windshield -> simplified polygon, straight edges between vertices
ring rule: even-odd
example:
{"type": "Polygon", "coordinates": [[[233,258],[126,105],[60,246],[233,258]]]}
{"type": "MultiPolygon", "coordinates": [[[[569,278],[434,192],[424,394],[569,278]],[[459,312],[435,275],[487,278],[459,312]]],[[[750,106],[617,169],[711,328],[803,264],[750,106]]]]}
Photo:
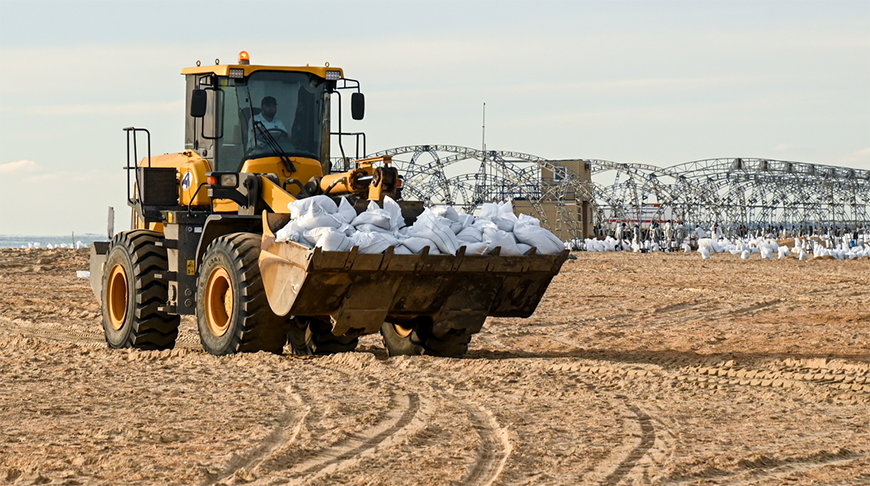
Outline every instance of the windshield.
{"type": "MultiPolygon", "coordinates": [[[[321,143],[323,131],[325,101],[324,96],[324,80],[308,73],[269,71],[258,71],[250,75],[245,82],[236,84],[241,141],[246,159],[278,155],[303,156],[319,160],[321,156],[321,143]]],[[[226,118],[231,118],[230,98],[228,99],[226,118]]]]}

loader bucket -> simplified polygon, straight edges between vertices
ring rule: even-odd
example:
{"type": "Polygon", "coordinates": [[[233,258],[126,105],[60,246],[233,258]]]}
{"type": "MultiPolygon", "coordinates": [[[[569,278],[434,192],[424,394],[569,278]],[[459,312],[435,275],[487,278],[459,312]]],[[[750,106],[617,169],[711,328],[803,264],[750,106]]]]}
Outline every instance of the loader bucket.
{"type": "Polygon", "coordinates": [[[549,284],[569,255],[567,250],[557,255],[538,255],[533,248],[526,256],[500,256],[498,248],[489,255],[465,255],[463,246],[456,255],[398,255],[391,246],[382,254],[360,254],[357,247],[345,252],[311,249],[294,242],[276,242],[272,228],[279,228],[288,220],[286,215],[264,214],[264,229],[259,265],[267,298],[272,309],[278,315],[311,316],[331,321],[334,335],[360,335],[378,332],[383,322],[403,322],[422,316],[432,317],[434,335],[442,335],[455,328],[470,333],[479,332],[487,316],[510,317],[529,317],[535,310],[549,284]]]}

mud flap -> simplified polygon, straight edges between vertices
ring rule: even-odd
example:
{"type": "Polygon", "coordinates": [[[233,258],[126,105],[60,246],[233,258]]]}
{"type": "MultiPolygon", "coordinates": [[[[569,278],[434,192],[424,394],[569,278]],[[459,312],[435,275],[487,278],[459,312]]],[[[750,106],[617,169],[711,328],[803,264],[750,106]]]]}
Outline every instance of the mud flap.
{"type": "Polygon", "coordinates": [[[103,268],[107,258],[110,242],[106,241],[94,241],[90,248],[90,255],[89,262],[90,274],[89,281],[92,289],[98,301],[102,300],[101,294],[102,280],[104,268],[103,268]]]}

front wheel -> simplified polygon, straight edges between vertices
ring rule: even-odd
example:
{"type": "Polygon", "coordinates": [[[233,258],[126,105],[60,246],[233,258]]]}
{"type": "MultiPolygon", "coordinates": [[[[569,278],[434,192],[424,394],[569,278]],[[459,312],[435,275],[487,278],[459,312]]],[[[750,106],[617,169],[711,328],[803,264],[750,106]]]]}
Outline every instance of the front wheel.
{"type": "Polygon", "coordinates": [[[245,352],[267,351],[280,354],[286,341],[287,329],[287,319],[274,314],[268,304],[259,270],[260,236],[252,233],[236,233],[218,237],[208,246],[197,283],[197,306],[196,313],[200,339],[204,350],[215,355],[224,355],[245,352]]]}
{"type": "Polygon", "coordinates": [[[168,286],[165,280],[156,278],[154,274],[166,272],[168,266],[166,249],[156,243],[162,239],[161,233],[145,230],[135,230],[120,233],[113,238],[107,257],[102,278],[101,307],[105,337],[109,348],[172,349],[177,339],[180,317],[157,309],[168,304],[168,286]]]}

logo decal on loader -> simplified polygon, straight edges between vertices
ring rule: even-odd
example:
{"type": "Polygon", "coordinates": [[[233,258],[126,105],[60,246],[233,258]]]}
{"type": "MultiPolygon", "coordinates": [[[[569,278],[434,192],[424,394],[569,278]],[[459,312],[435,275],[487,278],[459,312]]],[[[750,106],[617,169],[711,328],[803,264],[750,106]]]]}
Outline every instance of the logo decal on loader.
{"type": "Polygon", "coordinates": [[[187,190],[191,187],[192,181],[192,173],[191,171],[187,171],[183,177],[181,184],[182,190],[187,190]]]}

